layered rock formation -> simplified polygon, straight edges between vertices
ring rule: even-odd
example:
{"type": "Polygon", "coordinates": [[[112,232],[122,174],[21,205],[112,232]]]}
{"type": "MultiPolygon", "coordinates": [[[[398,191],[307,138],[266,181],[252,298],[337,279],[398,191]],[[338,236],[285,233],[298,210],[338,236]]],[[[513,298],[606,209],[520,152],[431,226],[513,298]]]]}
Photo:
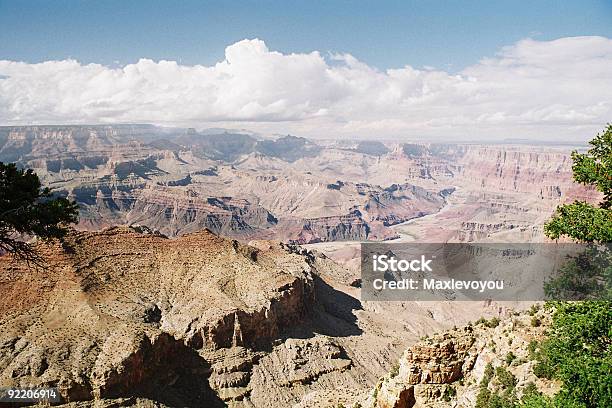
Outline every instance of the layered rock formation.
{"type": "MultiPolygon", "coordinates": [[[[77,200],[81,207],[81,228],[93,230],[107,226],[134,223],[148,225],[172,237],[205,228],[246,241],[253,238],[275,238],[302,243],[356,240],[392,239],[401,236],[391,226],[437,212],[451,201],[456,208],[454,223],[443,233],[428,225],[422,235],[440,240],[542,240],[542,224],[559,203],[576,198],[593,199],[593,192],[572,184],[570,148],[544,147],[517,145],[479,145],[360,142],[316,142],[292,136],[264,140],[251,133],[221,131],[199,132],[192,129],[160,128],[148,125],[121,125],[117,126],[33,126],[0,128],[0,160],[13,161],[34,169],[53,190],[77,200]]],[[[421,236],[421,231],[412,231],[411,236],[421,236]]]]}
{"type": "Polygon", "coordinates": [[[515,391],[519,398],[531,382],[539,391],[552,395],[558,390],[559,384],[545,379],[540,379],[533,374],[534,361],[529,351],[529,344],[533,341],[541,341],[545,335],[546,326],[550,323],[550,314],[542,310],[535,312],[533,308],[531,313],[513,313],[511,317],[500,320],[482,321],[474,325],[470,325],[427,338],[406,350],[393,370],[379,382],[375,390],[367,399],[367,406],[379,408],[444,407],[452,406],[469,408],[475,406],[477,395],[483,387],[493,390],[500,385],[490,381],[496,368],[501,368],[508,378],[514,378],[515,391]],[[538,325],[530,323],[537,318],[538,325]],[[484,386],[482,381],[484,377],[488,377],[484,386]]]}
{"type": "Polygon", "coordinates": [[[154,234],[119,228],[97,233],[75,233],[69,236],[63,246],[41,247],[49,264],[48,269],[30,269],[24,264],[11,262],[10,257],[1,257],[0,302],[0,381],[3,386],[58,386],[65,400],[72,401],[135,395],[176,403],[213,405],[219,398],[211,387],[221,387],[220,374],[213,377],[210,385],[206,379],[216,372],[214,359],[204,358],[223,349],[241,347],[252,351],[267,347],[286,328],[301,323],[314,303],[314,283],[311,262],[302,255],[277,245],[250,247],[217,237],[206,231],[173,240],[154,234]]]}
{"type": "Polygon", "coordinates": [[[58,386],[65,400],[81,406],[190,406],[271,407],[297,406],[314,408],[352,401],[365,395],[417,335],[452,323],[456,317],[469,318],[469,310],[456,311],[454,305],[413,305],[408,312],[403,305],[363,304],[358,300],[359,290],[349,285],[354,275],[324,256],[297,246],[268,241],[253,241],[248,246],[204,231],[169,239],[145,227],[119,227],[95,233],[73,232],[63,245],[38,245],[49,264],[47,269],[31,269],[7,256],[0,258],[0,386],[58,386]]]}
{"type": "MultiPolygon", "coordinates": [[[[80,202],[81,229],[95,230],[124,223],[151,227],[116,228],[96,233],[73,233],[65,246],[43,248],[51,262],[48,270],[31,270],[0,257],[0,385],[58,385],[66,399],[86,407],[95,399],[100,406],[135,405],[269,407],[317,407],[377,404],[381,406],[447,406],[451,387],[458,394],[451,402],[471,407],[486,362],[500,366],[502,353],[519,352],[536,332],[502,323],[498,328],[475,327],[459,330],[419,343],[400,356],[419,336],[500,312],[497,304],[359,302],[358,274],[359,240],[396,239],[400,242],[483,241],[543,241],[542,226],[557,204],[576,198],[596,199],[595,193],[572,184],[568,148],[479,145],[315,142],[293,137],[265,140],[249,133],[198,132],[187,129],[164,129],[148,126],[0,127],[0,159],[33,168],[53,190],[80,202]],[[323,252],[353,268],[345,270],[317,251],[323,252]],[[242,243],[201,232],[203,228],[237,239],[242,243]],[[379,378],[391,369],[394,373],[374,388],[379,378]],[[243,244],[252,239],[274,239],[286,242],[252,241],[250,246],[243,244]],[[313,251],[305,250],[291,243],[308,244],[313,251]],[[397,374],[391,366],[400,358],[397,374]],[[509,346],[508,333],[517,338],[509,346]]],[[[535,380],[539,388],[549,386],[531,378],[528,362],[509,367],[520,382],[535,380]]]]}
{"type": "Polygon", "coordinates": [[[49,264],[47,268],[32,269],[6,255],[0,259],[0,386],[57,386],[65,401],[77,406],[187,406],[276,407],[292,406],[317,407],[328,391],[341,386],[343,394],[366,391],[386,371],[408,339],[400,338],[377,317],[378,312],[364,310],[349,284],[352,274],[322,255],[295,246],[266,241],[252,241],[249,246],[203,231],[171,239],[144,227],[119,227],[94,233],[72,232],[63,245],[37,245],[49,264]]]}

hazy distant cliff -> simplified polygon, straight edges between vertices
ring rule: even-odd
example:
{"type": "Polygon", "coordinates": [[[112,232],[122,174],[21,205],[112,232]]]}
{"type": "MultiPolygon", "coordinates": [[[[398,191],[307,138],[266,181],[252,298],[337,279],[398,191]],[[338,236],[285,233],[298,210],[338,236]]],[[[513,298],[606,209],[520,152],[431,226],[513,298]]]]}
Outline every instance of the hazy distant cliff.
{"type": "Polygon", "coordinates": [[[342,240],[377,240],[398,237],[389,226],[439,211],[458,186],[462,192],[470,192],[462,220],[452,237],[459,240],[474,240],[515,229],[524,235],[537,234],[541,221],[536,214],[548,215],[558,203],[573,198],[585,198],[594,194],[571,183],[571,160],[567,152],[544,147],[437,144],[385,144],[378,142],[360,142],[352,147],[328,142],[320,145],[304,138],[287,136],[272,140],[245,133],[199,133],[192,129],[160,128],[148,125],[107,126],[29,126],[0,128],[0,160],[13,161],[35,169],[54,190],[76,200],[81,206],[81,227],[92,230],[112,225],[141,223],[171,236],[205,229],[242,239],[263,237],[303,243],[342,240]],[[511,220],[489,215],[502,213],[514,214],[511,220]]]}

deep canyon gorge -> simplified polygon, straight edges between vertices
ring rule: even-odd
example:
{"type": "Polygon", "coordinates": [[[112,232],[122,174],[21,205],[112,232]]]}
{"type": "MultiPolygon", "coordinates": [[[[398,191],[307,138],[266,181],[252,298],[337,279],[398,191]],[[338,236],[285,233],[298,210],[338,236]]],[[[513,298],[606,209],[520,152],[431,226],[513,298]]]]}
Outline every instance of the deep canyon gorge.
{"type": "MultiPolygon", "coordinates": [[[[486,345],[505,343],[504,331],[514,323],[507,320],[495,328],[457,329],[480,317],[529,320],[519,312],[529,306],[518,302],[368,302],[359,300],[359,243],[366,241],[413,242],[546,242],[542,227],[557,205],[576,199],[597,200],[597,193],[572,182],[571,150],[582,146],[462,143],[402,143],[394,141],[312,140],[288,135],[269,138],[248,132],[162,128],[149,125],[30,126],[0,127],[0,160],[33,169],[54,193],[77,201],[81,219],[63,244],[37,244],[51,266],[32,270],[7,256],[0,257],[0,386],[58,385],[66,402],[79,405],[128,406],[334,407],[338,404],[383,407],[439,406],[446,385],[461,377],[478,378],[487,362],[500,358],[486,345]],[[421,337],[451,330],[424,343],[421,337]],[[387,376],[399,360],[399,376],[387,376]],[[440,367],[431,371],[431,360],[440,367]]],[[[543,333],[538,329],[519,333],[516,347],[543,333]]],[[[467,392],[463,406],[473,403],[467,392]]]]}

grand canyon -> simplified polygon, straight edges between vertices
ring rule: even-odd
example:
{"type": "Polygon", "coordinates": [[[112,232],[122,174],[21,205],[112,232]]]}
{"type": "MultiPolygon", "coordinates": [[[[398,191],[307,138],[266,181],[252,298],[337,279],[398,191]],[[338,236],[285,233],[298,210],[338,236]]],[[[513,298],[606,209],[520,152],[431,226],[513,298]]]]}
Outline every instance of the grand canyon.
{"type": "Polygon", "coordinates": [[[0,408],[612,408],[612,2],[604,0],[507,2],[489,1],[278,1],[166,0],[42,1],[0,0],[0,408]]]}
{"type": "MultiPolygon", "coordinates": [[[[290,135],[263,136],[249,131],[160,127],[151,125],[0,126],[0,160],[34,170],[53,193],[78,202],[80,221],[62,243],[36,243],[49,265],[38,269],[7,256],[0,257],[0,386],[57,386],[69,406],[352,407],[473,406],[477,385],[488,363],[500,363],[509,351],[526,358],[526,344],[543,336],[544,327],[528,327],[535,312],[544,323],[550,317],[525,302],[367,302],[360,299],[360,242],[547,242],[542,228],[558,205],[576,199],[597,201],[597,191],[573,183],[571,151],[583,145],[530,144],[519,140],[490,143],[411,142],[388,140],[309,139],[290,135]],[[502,320],[500,325],[471,324],[480,318],[502,320]],[[514,331],[514,342],[507,342],[508,331],[514,331]]],[[[527,361],[511,366],[521,388],[531,380],[549,394],[559,388],[554,382],[536,379],[527,361]]]]}

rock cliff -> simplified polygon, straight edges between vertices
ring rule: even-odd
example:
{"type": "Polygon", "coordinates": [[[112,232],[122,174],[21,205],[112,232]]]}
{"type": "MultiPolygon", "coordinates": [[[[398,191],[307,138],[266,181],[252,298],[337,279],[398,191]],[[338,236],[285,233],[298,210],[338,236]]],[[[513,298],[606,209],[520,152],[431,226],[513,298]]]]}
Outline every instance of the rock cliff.
{"type": "Polygon", "coordinates": [[[407,408],[416,407],[439,408],[451,406],[469,408],[475,406],[478,393],[484,388],[494,391],[504,387],[511,387],[511,391],[520,397],[527,387],[534,386],[541,392],[554,395],[560,385],[554,382],[536,377],[533,372],[534,362],[529,350],[533,341],[540,341],[545,335],[546,326],[550,323],[550,313],[532,308],[530,312],[516,312],[503,319],[480,320],[476,323],[423,339],[405,351],[390,373],[381,380],[372,394],[367,398],[364,406],[379,408],[407,408]],[[502,373],[503,378],[495,381],[493,373],[502,373]]]}
{"type": "Polygon", "coordinates": [[[9,257],[0,257],[0,383],[4,386],[46,385],[59,387],[66,401],[114,398],[126,395],[137,395],[173,404],[219,404],[221,400],[213,388],[241,384],[236,371],[218,373],[213,356],[225,349],[243,348],[252,354],[270,345],[286,328],[294,326],[305,319],[315,300],[312,261],[295,250],[275,244],[256,248],[218,237],[206,231],[171,240],[154,233],[145,234],[126,228],[115,228],[97,233],[72,233],[62,246],[40,247],[49,263],[49,268],[29,270],[26,265],[12,262],[9,257]]]}

